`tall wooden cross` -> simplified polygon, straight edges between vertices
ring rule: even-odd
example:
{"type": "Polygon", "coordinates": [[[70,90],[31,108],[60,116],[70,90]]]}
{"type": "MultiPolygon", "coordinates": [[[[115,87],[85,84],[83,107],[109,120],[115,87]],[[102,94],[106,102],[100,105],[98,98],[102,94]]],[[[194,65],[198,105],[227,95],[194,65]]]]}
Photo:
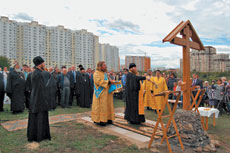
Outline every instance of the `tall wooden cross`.
{"type": "Polygon", "coordinates": [[[190,74],[190,48],[198,50],[204,50],[204,47],[195,30],[192,25],[190,21],[189,20],[185,22],[183,21],[172,30],[163,40],[163,42],[169,42],[183,47],[183,83],[182,87],[183,95],[183,109],[189,109],[190,103],[190,98],[191,90],[195,89],[193,88],[191,88],[192,82],[190,74]],[[181,35],[181,37],[176,36],[178,35],[181,35]]]}

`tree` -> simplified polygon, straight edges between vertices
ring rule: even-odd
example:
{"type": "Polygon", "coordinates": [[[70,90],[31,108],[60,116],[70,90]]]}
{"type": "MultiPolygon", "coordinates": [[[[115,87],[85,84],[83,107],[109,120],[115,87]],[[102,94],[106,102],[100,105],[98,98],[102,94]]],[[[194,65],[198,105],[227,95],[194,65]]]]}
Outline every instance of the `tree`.
{"type": "Polygon", "coordinates": [[[9,68],[10,66],[10,60],[6,57],[4,56],[0,56],[0,67],[3,68],[5,67],[9,68]]]}

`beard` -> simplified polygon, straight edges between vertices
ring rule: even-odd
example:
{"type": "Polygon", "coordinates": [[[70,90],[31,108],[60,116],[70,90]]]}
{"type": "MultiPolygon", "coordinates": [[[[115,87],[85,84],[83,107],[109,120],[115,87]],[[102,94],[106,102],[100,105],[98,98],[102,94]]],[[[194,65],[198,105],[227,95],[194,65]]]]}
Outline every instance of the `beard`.
{"type": "Polygon", "coordinates": [[[45,66],[43,65],[41,65],[40,68],[44,71],[45,70],[45,66]]]}
{"type": "Polygon", "coordinates": [[[101,70],[104,72],[107,72],[107,68],[101,70]]]}

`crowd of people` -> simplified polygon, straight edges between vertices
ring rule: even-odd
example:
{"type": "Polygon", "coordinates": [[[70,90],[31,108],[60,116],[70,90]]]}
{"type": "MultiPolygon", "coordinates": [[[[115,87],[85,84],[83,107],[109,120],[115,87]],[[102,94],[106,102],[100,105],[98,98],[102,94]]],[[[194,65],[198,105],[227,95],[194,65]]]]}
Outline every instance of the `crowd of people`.
{"type": "MultiPolygon", "coordinates": [[[[65,67],[67,66],[62,66],[61,69],[57,68],[50,67],[49,69],[45,68],[42,72],[42,75],[45,82],[46,88],[46,92],[48,100],[48,106],[49,110],[54,110],[59,104],[63,108],[69,108],[74,105],[74,98],[76,98],[77,105],[81,107],[85,107],[89,108],[92,104],[93,88],[93,75],[94,71],[90,69],[85,70],[82,65],[78,65],[79,71],[76,71],[75,65],[69,68],[65,67]]],[[[14,115],[15,114],[22,112],[26,109],[29,109],[30,100],[31,92],[31,88],[32,80],[31,80],[35,67],[30,68],[30,67],[26,65],[20,66],[18,62],[15,62],[14,66],[8,71],[6,66],[3,71],[0,68],[0,111],[4,111],[3,107],[4,101],[8,100],[8,96],[10,101],[11,107],[10,109],[14,115]]]]}
{"type": "MultiPolygon", "coordinates": [[[[192,82],[191,87],[197,86],[196,87],[196,88],[205,90],[204,96],[202,98],[199,107],[204,106],[209,107],[216,108],[220,111],[220,115],[225,112],[226,114],[230,114],[230,79],[227,83],[227,81],[226,77],[222,77],[219,79],[215,80],[214,79],[210,85],[208,81],[204,81],[200,79],[199,78],[198,74],[194,73],[191,78],[192,82]]],[[[167,75],[166,75],[165,71],[162,75],[160,71],[156,71],[156,77],[153,76],[151,70],[149,70],[147,74],[143,74],[148,77],[153,81],[151,82],[155,82],[155,85],[149,81],[144,81],[143,83],[145,95],[144,93],[144,103],[146,108],[155,110],[156,109],[153,104],[153,96],[150,95],[154,93],[154,95],[166,90],[176,91],[180,91],[181,92],[181,96],[179,98],[180,102],[177,106],[181,108],[183,107],[183,92],[181,88],[183,83],[182,79],[176,77],[175,73],[171,73],[167,75]],[[161,80],[161,78],[163,79],[162,84],[159,84],[158,80],[161,80]],[[157,78],[157,75],[159,79],[155,79],[157,78]]],[[[179,93],[174,93],[169,95],[169,99],[177,100],[176,99],[179,93]]],[[[159,102],[158,108],[161,108],[160,104],[161,104],[162,99],[161,101],[158,97],[156,97],[156,101],[157,105],[159,102]]],[[[195,97],[197,93],[197,90],[192,92],[193,96],[195,97]]],[[[200,93],[196,102],[198,102],[200,93]]],[[[191,99],[191,104],[192,102],[192,97],[191,99]]]]}
{"type": "MultiPolygon", "coordinates": [[[[93,75],[95,71],[89,68],[85,70],[82,65],[78,66],[79,71],[77,71],[75,66],[70,67],[62,66],[61,69],[54,67],[46,68],[42,73],[47,87],[47,91],[49,99],[49,110],[54,110],[59,105],[63,108],[71,108],[75,97],[78,106],[90,108],[92,103],[94,84],[93,75]]],[[[3,107],[4,101],[11,101],[11,110],[13,114],[23,112],[25,108],[29,108],[30,95],[31,91],[31,77],[32,73],[35,69],[25,65],[21,67],[16,61],[14,66],[8,72],[7,67],[0,68],[0,111],[4,111],[3,107]]],[[[192,74],[192,86],[198,86],[206,91],[201,102],[200,106],[208,105],[208,106],[220,109],[222,115],[223,111],[230,113],[230,107],[229,103],[230,99],[230,79],[227,83],[225,76],[217,80],[213,80],[211,84],[207,81],[203,81],[199,79],[197,74],[192,74]]],[[[177,91],[181,91],[182,80],[173,73],[167,74],[165,72],[157,71],[154,78],[153,72],[150,70],[142,76],[144,76],[151,78],[149,79],[156,83],[155,87],[150,81],[142,81],[144,90],[144,104],[147,109],[156,109],[153,104],[152,93],[156,94],[166,90],[177,91]],[[157,75],[159,79],[156,79],[157,75]]],[[[126,82],[126,76],[129,71],[126,67],[123,71],[116,73],[112,71],[106,73],[111,80],[121,81],[123,86],[123,91],[119,93],[119,97],[123,97],[123,100],[126,101],[126,94],[125,90],[126,82]]],[[[163,97],[156,97],[159,109],[163,97]]],[[[169,95],[169,99],[176,99],[177,93],[169,95]]],[[[179,100],[183,102],[183,91],[179,100]]],[[[184,106],[180,102],[179,107],[184,106]]],[[[195,97],[196,92],[193,92],[195,97]]]]}
{"type": "MultiPolygon", "coordinates": [[[[41,141],[45,139],[51,139],[49,127],[48,111],[55,110],[58,105],[63,108],[72,108],[76,100],[76,105],[83,107],[92,108],[91,118],[94,123],[101,126],[112,124],[115,118],[114,111],[114,105],[113,100],[114,92],[122,88],[119,94],[122,95],[125,105],[125,114],[124,118],[131,124],[139,124],[145,121],[144,112],[144,108],[151,110],[161,110],[162,105],[164,98],[163,96],[153,96],[168,90],[175,91],[179,91],[183,93],[182,88],[183,83],[181,79],[176,77],[174,73],[167,74],[156,69],[154,76],[151,70],[142,75],[138,74],[135,63],[129,64],[129,69],[124,68],[122,72],[116,73],[112,71],[108,73],[106,63],[103,61],[98,62],[96,70],[86,69],[80,64],[77,71],[75,66],[68,68],[62,65],[61,69],[50,67],[48,70],[45,66],[45,62],[40,56],[36,56],[33,60],[35,66],[31,68],[26,65],[20,66],[18,62],[14,62],[14,67],[7,71],[6,66],[2,71],[0,68],[0,111],[4,111],[3,106],[3,101],[9,96],[12,114],[17,114],[23,112],[25,108],[29,111],[27,135],[29,141],[41,141]]],[[[191,86],[195,86],[199,89],[206,89],[200,105],[202,106],[206,105],[210,107],[214,107],[220,110],[220,115],[224,111],[229,113],[230,109],[229,101],[230,99],[230,81],[227,83],[225,76],[217,80],[213,80],[210,86],[209,82],[200,80],[197,74],[193,74],[191,86]]],[[[169,95],[169,99],[177,99],[178,93],[169,95]]],[[[183,94],[181,94],[180,101],[179,107],[183,107],[183,94]]],[[[191,92],[195,96],[197,91],[191,92]]]]}

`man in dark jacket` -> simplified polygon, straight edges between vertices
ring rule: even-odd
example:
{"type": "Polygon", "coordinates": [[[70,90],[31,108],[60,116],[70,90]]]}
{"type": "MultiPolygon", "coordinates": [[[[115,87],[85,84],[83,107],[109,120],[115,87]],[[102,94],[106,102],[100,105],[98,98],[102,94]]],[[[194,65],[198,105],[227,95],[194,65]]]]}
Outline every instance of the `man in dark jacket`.
{"type": "Polygon", "coordinates": [[[57,81],[58,82],[57,78],[58,80],[58,75],[60,75],[60,70],[56,67],[52,73],[51,73],[55,81],[56,81],[57,89],[56,96],[55,97],[57,105],[60,105],[61,104],[61,100],[60,87],[59,89],[58,85],[57,81]]]}
{"type": "Polygon", "coordinates": [[[199,79],[198,80],[198,76],[195,72],[193,75],[192,86],[199,86],[201,90],[202,88],[203,90],[203,81],[199,79]]]}
{"type": "MultiPolygon", "coordinates": [[[[173,91],[175,81],[176,83],[177,81],[177,80],[174,73],[171,73],[170,75],[167,83],[168,89],[169,90],[173,91]]],[[[169,97],[169,99],[173,99],[173,94],[170,94],[169,97]]]]}
{"type": "MultiPolygon", "coordinates": [[[[192,84],[192,88],[194,86],[200,87],[198,88],[203,89],[203,81],[199,79],[198,78],[198,74],[195,73],[191,76],[193,76],[192,84]]],[[[195,97],[197,93],[197,91],[192,91],[193,96],[195,97]]],[[[202,103],[201,101],[200,106],[203,106],[203,102],[202,103]]],[[[197,102],[198,102],[199,98],[198,96],[197,102]]]]}
{"type": "Polygon", "coordinates": [[[0,112],[3,112],[4,111],[3,107],[4,99],[5,92],[4,83],[4,76],[2,70],[0,73],[0,112]]]}
{"type": "Polygon", "coordinates": [[[88,77],[89,75],[91,90],[90,88],[91,92],[90,95],[91,97],[90,96],[91,102],[92,105],[93,94],[94,90],[94,85],[93,74],[93,70],[90,68],[88,68],[88,73],[87,71],[88,77]]]}
{"type": "Polygon", "coordinates": [[[68,74],[70,77],[70,92],[69,101],[69,105],[72,106],[73,104],[73,98],[75,94],[76,96],[76,86],[77,78],[77,74],[75,66],[72,66],[71,69],[72,70],[68,72],[68,74]]]}
{"type": "Polygon", "coordinates": [[[67,71],[66,67],[63,67],[62,72],[58,77],[58,85],[60,89],[61,97],[61,104],[62,108],[68,107],[69,108],[70,108],[69,104],[70,88],[70,77],[67,73],[67,71]]]}
{"type": "Polygon", "coordinates": [[[25,104],[24,106],[26,99],[25,95],[26,87],[26,82],[24,76],[24,75],[21,70],[20,65],[16,62],[13,70],[11,71],[10,72],[7,78],[7,83],[6,92],[9,97],[10,97],[11,101],[11,112],[12,110],[13,114],[16,114],[24,111],[25,107],[25,104]]]}
{"type": "Polygon", "coordinates": [[[27,137],[29,142],[35,141],[39,142],[45,139],[51,140],[49,124],[48,106],[46,89],[45,85],[45,81],[43,75],[42,76],[42,71],[44,71],[45,65],[44,60],[39,56],[38,56],[33,59],[33,63],[34,63],[36,67],[34,72],[32,74],[31,81],[32,79],[31,90],[31,95],[29,107],[29,116],[28,120],[27,137]]]}

